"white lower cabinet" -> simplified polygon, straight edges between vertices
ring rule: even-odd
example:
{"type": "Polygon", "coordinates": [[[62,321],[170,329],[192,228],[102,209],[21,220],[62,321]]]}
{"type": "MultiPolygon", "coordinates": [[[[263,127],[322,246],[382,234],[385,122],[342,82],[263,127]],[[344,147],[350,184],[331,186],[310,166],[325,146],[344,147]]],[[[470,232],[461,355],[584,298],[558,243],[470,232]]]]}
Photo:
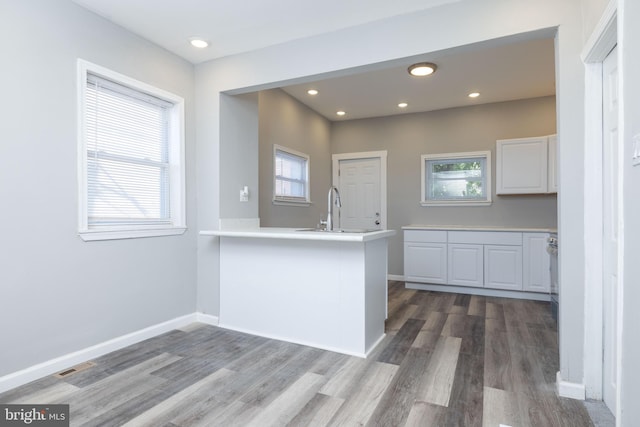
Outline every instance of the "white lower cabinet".
{"type": "Polygon", "coordinates": [[[543,232],[444,230],[410,228],[404,231],[404,253],[405,281],[411,283],[419,283],[512,291],[522,291],[536,293],[549,293],[550,275],[549,271],[550,259],[546,250],[549,233],[543,232]]]}
{"type": "Polygon", "coordinates": [[[447,243],[405,242],[404,248],[405,270],[405,277],[407,281],[413,281],[440,284],[447,284],[447,243]]]}
{"type": "Polygon", "coordinates": [[[484,287],[488,288],[499,289],[516,290],[521,291],[523,288],[523,278],[522,271],[523,263],[521,246],[484,245],[484,287]]]}
{"type": "Polygon", "coordinates": [[[547,251],[547,242],[549,235],[548,233],[523,233],[523,258],[524,262],[523,281],[523,290],[531,292],[550,292],[550,257],[547,251]]]}
{"type": "Polygon", "coordinates": [[[461,244],[448,244],[448,273],[449,279],[448,283],[454,285],[474,287],[483,287],[484,282],[483,275],[483,246],[478,244],[461,244]]]}

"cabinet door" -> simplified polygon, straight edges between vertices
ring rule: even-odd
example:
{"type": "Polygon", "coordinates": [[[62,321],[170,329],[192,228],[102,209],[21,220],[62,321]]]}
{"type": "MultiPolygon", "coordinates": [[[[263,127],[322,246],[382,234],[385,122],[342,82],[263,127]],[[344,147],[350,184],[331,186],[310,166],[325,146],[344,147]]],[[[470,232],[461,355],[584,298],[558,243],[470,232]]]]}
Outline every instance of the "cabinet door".
{"type": "Polygon", "coordinates": [[[534,138],[524,138],[508,140],[498,140],[496,146],[496,194],[526,194],[547,193],[548,168],[547,170],[548,156],[547,137],[538,137],[534,138]]]}
{"type": "Polygon", "coordinates": [[[483,271],[483,245],[475,244],[448,244],[448,270],[449,284],[456,285],[474,287],[482,287],[484,282],[483,271]]]}
{"type": "Polygon", "coordinates": [[[552,135],[548,137],[548,193],[557,193],[558,190],[557,179],[558,170],[557,169],[558,165],[557,160],[557,135],[552,135]]]}
{"type": "Polygon", "coordinates": [[[524,264],[523,279],[523,290],[531,292],[541,292],[546,293],[550,291],[550,256],[547,251],[547,245],[548,233],[523,233],[523,260],[524,264]]]}
{"type": "Polygon", "coordinates": [[[409,282],[421,282],[439,284],[447,284],[447,247],[446,243],[432,243],[406,242],[404,246],[404,270],[405,280],[409,282]]]}
{"type": "Polygon", "coordinates": [[[523,289],[522,272],[523,259],[522,258],[522,246],[517,246],[489,245],[484,245],[484,288],[515,290],[521,291],[523,289]]]}

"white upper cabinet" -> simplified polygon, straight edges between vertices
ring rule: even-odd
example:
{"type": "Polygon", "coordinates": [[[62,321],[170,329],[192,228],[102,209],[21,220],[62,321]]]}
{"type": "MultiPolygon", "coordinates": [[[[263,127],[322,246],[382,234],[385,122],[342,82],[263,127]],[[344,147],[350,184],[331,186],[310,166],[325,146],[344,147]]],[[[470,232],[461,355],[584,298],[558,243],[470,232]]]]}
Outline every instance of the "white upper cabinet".
{"type": "Polygon", "coordinates": [[[498,140],[496,144],[496,194],[537,194],[557,192],[555,166],[556,168],[556,140],[554,135],[554,140],[550,143],[550,138],[546,136],[541,137],[523,138],[504,140],[498,140]],[[550,144],[553,145],[550,151],[550,144]]]}

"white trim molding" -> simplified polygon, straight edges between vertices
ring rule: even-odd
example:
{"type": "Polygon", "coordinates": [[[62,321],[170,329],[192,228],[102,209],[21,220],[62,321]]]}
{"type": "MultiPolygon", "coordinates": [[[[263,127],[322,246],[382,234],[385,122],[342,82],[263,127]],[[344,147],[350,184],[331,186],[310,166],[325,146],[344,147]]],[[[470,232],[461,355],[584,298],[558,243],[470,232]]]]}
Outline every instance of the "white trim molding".
{"type": "Polygon", "coordinates": [[[584,384],[573,383],[562,380],[561,372],[559,370],[556,375],[557,391],[559,396],[579,400],[585,400],[586,393],[584,384]]]}
{"type": "Polygon", "coordinates": [[[55,358],[7,375],[0,377],[0,393],[4,392],[68,368],[77,364],[84,362],[162,334],[197,322],[217,326],[219,317],[197,312],[169,320],[89,347],[55,358]]]}
{"type": "Polygon", "coordinates": [[[405,281],[405,279],[404,275],[398,275],[388,274],[387,276],[388,280],[393,281],[405,281]]]}
{"type": "MultiPolygon", "coordinates": [[[[604,323],[603,314],[603,239],[602,235],[603,189],[602,164],[603,137],[602,100],[603,86],[602,63],[617,43],[617,0],[610,0],[598,23],[584,46],[581,57],[585,65],[585,153],[584,168],[591,172],[585,175],[585,207],[584,212],[585,230],[585,262],[584,381],[585,398],[601,400],[603,396],[603,347],[604,343],[603,330],[604,323]]],[[[561,370],[566,368],[561,364],[561,370]]]]}

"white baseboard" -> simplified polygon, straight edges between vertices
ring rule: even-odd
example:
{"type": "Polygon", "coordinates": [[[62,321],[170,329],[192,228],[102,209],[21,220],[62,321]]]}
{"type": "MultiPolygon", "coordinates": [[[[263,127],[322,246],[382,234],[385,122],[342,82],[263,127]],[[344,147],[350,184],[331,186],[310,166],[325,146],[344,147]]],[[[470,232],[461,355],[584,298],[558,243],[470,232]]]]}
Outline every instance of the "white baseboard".
{"type": "Polygon", "coordinates": [[[403,275],[396,275],[388,274],[387,276],[388,280],[393,281],[405,281],[405,279],[403,275]]]}
{"type": "MultiPolygon", "coordinates": [[[[219,327],[238,332],[280,341],[297,344],[305,346],[312,347],[333,352],[361,358],[366,358],[368,354],[367,352],[350,351],[339,347],[327,346],[311,341],[294,339],[294,338],[273,334],[264,333],[250,329],[237,327],[230,325],[222,324],[219,327]]],[[[376,342],[369,351],[372,351],[374,347],[381,342],[385,335],[384,332],[381,337],[376,342]]]]}
{"type": "Polygon", "coordinates": [[[219,325],[219,318],[216,316],[206,314],[198,312],[196,313],[195,314],[196,318],[196,322],[202,323],[210,325],[217,326],[219,325]]]}
{"type": "Polygon", "coordinates": [[[121,336],[84,349],[61,356],[4,376],[0,377],[0,393],[1,393],[63,370],[78,364],[104,355],[142,341],[185,326],[197,322],[213,325],[218,325],[218,317],[200,313],[192,313],[121,336]]]}
{"type": "Polygon", "coordinates": [[[446,285],[408,282],[404,282],[407,289],[411,289],[465,294],[485,296],[496,297],[534,300],[539,301],[550,301],[549,293],[542,293],[493,289],[472,287],[468,287],[453,285],[446,285]]]}
{"type": "Polygon", "coordinates": [[[562,380],[561,372],[558,370],[556,377],[557,389],[559,397],[564,397],[579,400],[585,400],[586,393],[584,384],[574,383],[568,382],[562,380]]]}

